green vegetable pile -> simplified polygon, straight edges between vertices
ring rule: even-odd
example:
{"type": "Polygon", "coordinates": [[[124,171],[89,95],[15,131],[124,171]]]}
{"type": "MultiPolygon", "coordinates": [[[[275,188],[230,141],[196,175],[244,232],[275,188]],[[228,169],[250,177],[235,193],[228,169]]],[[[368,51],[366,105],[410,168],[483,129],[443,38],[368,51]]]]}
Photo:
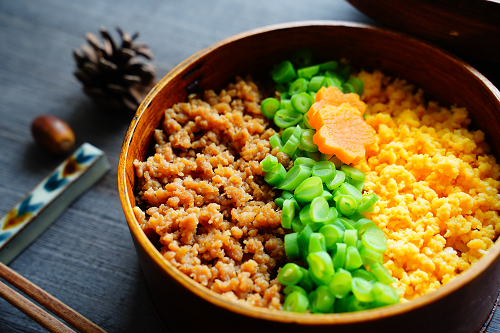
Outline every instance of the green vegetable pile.
{"type": "MultiPolygon", "coordinates": [[[[276,84],[276,88],[280,93],[280,100],[270,97],[262,101],[261,106],[262,113],[268,118],[273,119],[277,127],[286,128],[299,124],[300,128],[307,128],[312,130],[314,135],[314,130],[309,126],[306,113],[314,102],[316,93],[321,87],[335,86],[345,93],[356,93],[362,95],[364,88],[363,82],[359,79],[355,78],[349,78],[351,71],[351,66],[346,64],[340,64],[336,61],[329,61],[321,64],[313,65],[313,59],[312,52],[308,49],[303,48],[296,51],[291,57],[291,61],[287,60],[280,63],[273,69],[271,76],[276,84]]],[[[312,134],[310,137],[312,143],[312,134]]]]}
{"type": "MultiPolygon", "coordinates": [[[[282,208],[282,227],[294,230],[285,236],[284,241],[286,254],[290,261],[302,262],[307,269],[291,262],[282,267],[278,275],[279,282],[286,286],[284,290],[285,300],[283,307],[285,311],[323,313],[337,313],[358,311],[398,303],[399,299],[395,291],[390,285],[394,281],[383,265],[383,254],[386,250],[386,238],[383,231],[376,226],[374,222],[361,214],[373,212],[378,197],[373,193],[362,193],[365,177],[363,172],[351,166],[336,161],[337,165],[329,159],[335,160],[334,156],[322,154],[312,142],[313,130],[305,128],[298,123],[302,122],[307,126],[307,121],[285,121],[278,114],[280,110],[274,114],[275,123],[281,127],[286,127],[281,136],[277,134],[270,138],[271,146],[289,155],[294,161],[294,166],[287,171],[275,156],[269,155],[261,162],[262,169],[266,172],[265,179],[267,183],[282,191],[281,196],[275,199],[275,203],[282,208]]],[[[305,77],[300,77],[289,86],[292,98],[298,94],[311,95],[297,88],[295,83],[305,77]]],[[[289,73],[291,64],[284,62],[276,66],[278,73],[289,73]]],[[[318,69],[309,70],[315,66],[298,69],[299,73],[313,73],[309,77],[322,70],[320,64],[318,69]]],[[[295,78],[290,74],[282,74],[285,79],[273,75],[276,82],[284,82],[295,78]]],[[[264,114],[269,117],[269,103],[262,103],[261,107],[264,114]]],[[[287,109],[283,109],[292,112],[303,112],[287,109]]],[[[308,84],[310,88],[314,76],[308,84]]]]}

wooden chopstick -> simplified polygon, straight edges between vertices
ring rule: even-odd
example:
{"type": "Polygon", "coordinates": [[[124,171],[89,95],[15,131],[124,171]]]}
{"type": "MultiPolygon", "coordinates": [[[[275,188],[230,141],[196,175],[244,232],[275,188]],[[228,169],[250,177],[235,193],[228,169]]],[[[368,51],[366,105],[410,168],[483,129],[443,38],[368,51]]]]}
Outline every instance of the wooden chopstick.
{"type": "MultiPolygon", "coordinates": [[[[8,282],[66,322],[81,332],[90,333],[107,333],[104,330],[74,310],[51,295],[28,280],[7,266],[0,262],[0,277],[8,282]]],[[[66,330],[56,330],[50,332],[75,332],[65,326],[59,321],[31,302],[4,284],[2,283],[0,295],[12,304],[50,331],[45,325],[54,325],[54,321],[47,319],[49,316],[60,324],[64,326],[66,330]],[[31,303],[32,306],[36,307],[46,314],[39,317],[32,316],[28,313],[24,311],[29,308],[31,311],[38,311],[29,306],[27,302],[31,303]],[[4,293],[10,297],[8,300],[4,293]],[[12,298],[16,303],[11,302],[12,298]],[[6,288],[12,291],[8,292],[6,288]]]]}
{"type": "Polygon", "coordinates": [[[29,300],[9,287],[7,285],[0,281],[0,297],[4,298],[8,302],[28,316],[50,332],[75,333],[75,332],[51,315],[49,314],[29,300]]]}

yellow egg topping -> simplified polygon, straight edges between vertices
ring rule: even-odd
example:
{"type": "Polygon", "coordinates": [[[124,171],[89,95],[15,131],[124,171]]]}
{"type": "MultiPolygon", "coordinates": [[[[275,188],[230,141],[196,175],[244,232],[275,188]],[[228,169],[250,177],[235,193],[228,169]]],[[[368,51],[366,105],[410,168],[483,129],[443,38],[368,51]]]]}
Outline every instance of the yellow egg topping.
{"type": "Polygon", "coordinates": [[[466,108],[455,107],[445,108],[434,102],[425,103],[422,91],[402,80],[392,80],[378,71],[371,73],[362,71],[358,76],[365,84],[363,99],[367,104],[366,120],[377,132],[377,142],[370,147],[358,167],[367,174],[364,190],[376,193],[380,198],[370,218],[386,233],[388,249],[384,256],[384,264],[396,280],[396,286],[402,300],[410,300],[434,290],[449,281],[468,268],[486,253],[500,232],[500,219],[498,213],[500,206],[500,167],[492,155],[488,155],[489,149],[482,131],[466,129],[470,122],[466,108]]]}

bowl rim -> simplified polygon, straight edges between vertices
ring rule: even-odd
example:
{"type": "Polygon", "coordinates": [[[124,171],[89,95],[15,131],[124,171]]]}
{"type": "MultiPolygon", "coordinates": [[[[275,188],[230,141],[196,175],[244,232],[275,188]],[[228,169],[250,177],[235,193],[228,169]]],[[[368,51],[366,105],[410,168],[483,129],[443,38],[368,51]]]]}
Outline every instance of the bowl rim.
{"type": "Polygon", "coordinates": [[[500,256],[500,244],[496,241],[485,255],[473,265],[458,276],[436,290],[405,303],[357,312],[326,314],[321,315],[305,313],[306,314],[293,313],[254,306],[232,301],[198,283],[180,271],[164,258],[147,237],[139,226],[128,198],[131,197],[127,190],[126,161],[130,143],[140,118],[153,99],[163,87],[192,63],[217,48],[247,37],[272,31],[311,26],[342,27],[375,30],[385,34],[390,34],[413,40],[433,49],[458,65],[463,66],[483,84],[496,98],[500,106],[500,93],[496,87],[480,73],[458,57],[428,42],[401,32],[368,24],[345,21],[323,20],[284,22],[249,30],[233,35],[211,45],[193,54],[177,65],[156,84],[140,105],[126,133],[120,155],[118,169],[118,186],[120,199],[124,214],[131,232],[139,244],[156,264],[164,271],[187,289],[211,304],[242,315],[272,321],[310,325],[343,324],[366,322],[402,314],[434,302],[447,296],[473,280],[487,269],[500,256]]]}

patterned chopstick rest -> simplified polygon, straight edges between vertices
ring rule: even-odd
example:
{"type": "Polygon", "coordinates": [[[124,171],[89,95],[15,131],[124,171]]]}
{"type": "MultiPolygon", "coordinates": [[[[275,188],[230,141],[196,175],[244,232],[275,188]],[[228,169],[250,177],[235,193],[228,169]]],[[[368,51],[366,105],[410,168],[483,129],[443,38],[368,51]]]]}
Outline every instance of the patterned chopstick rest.
{"type": "Polygon", "coordinates": [[[8,264],[48,228],[55,219],[81,194],[96,183],[111,168],[104,152],[88,143],[84,143],[74,154],[67,159],[42,181],[18,203],[0,219],[0,262],[8,264]]]}

